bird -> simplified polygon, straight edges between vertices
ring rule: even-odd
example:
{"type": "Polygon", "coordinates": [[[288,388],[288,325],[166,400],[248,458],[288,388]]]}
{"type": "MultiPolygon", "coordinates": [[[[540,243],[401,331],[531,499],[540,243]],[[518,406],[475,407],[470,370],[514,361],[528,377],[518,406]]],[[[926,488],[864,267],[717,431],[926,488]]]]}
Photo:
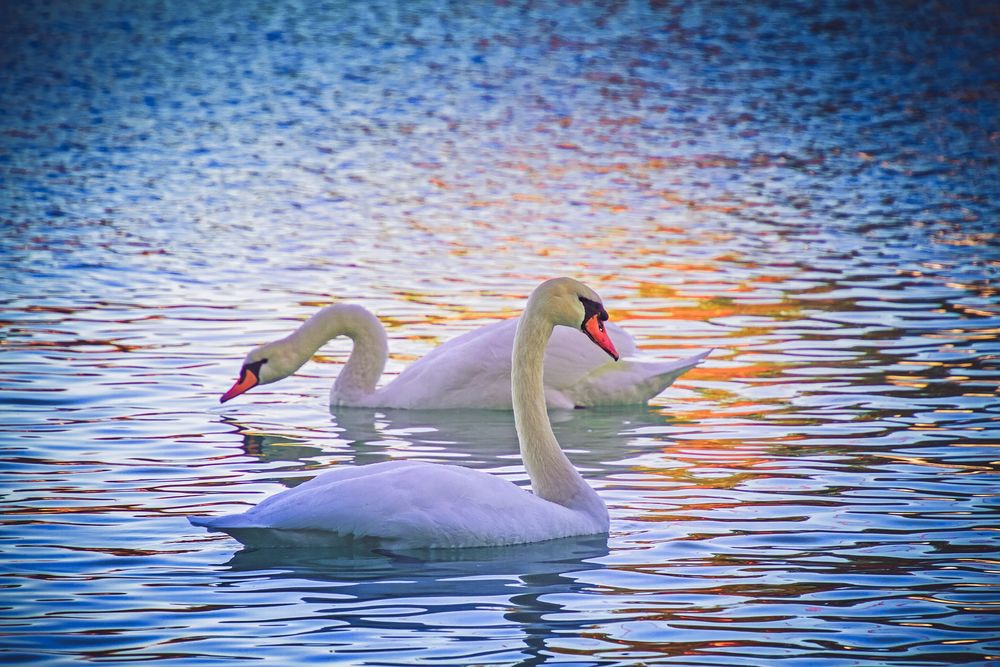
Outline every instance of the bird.
{"type": "MultiPolygon", "coordinates": [[[[256,386],[274,383],[295,373],[327,342],[341,335],[353,340],[353,349],[330,390],[330,408],[342,407],[421,409],[453,409],[468,408],[508,410],[512,409],[510,382],[513,342],[520,318],[498,321],[451,339],[411,365],[382,387],[377,387],[389,355],[386,332],[377,317],[358,304],[340,303],[322,308],[287,337],[254,348],[245,357],[236,383],[219,398],[224,403],[256,386]]],[[[667,361],[632,358],[636,351],[635,340],[621,327],[611,324],[605,328],[625,359],[616,365],[593,346],[581,332],[557,327],[545,352],[544,366],[545,398],[548,408],[562,409],[643,404],[672,384],[679,376],[699,364],[712,350],[677,360],[667,361]]]]}
{"type": "Polygon", "coordinates": [[[565,277],[546,280],[532,292],[517,326],[510,379],[514,422],[520,453],[530,481],[531,491],[489,473],[461,466],[406,460],[394,460],[358,466],[340,466],[266,499],[243,513],[216,517],[189,516],[190,523],[229,534],[245,544],[255,546],[313,545],[324,540],[354,543],[372,540],[393,549],[440,549],[508,546],[576,536],[607,534],[609,527],[608,507],[565,456],[550,426],[543,381],[545,348],[554,331],[563,326],[579,330],[598,348],[617,362],[619,354],[607,331],[608,314],[597,292],[579,281],[565,277]]]}

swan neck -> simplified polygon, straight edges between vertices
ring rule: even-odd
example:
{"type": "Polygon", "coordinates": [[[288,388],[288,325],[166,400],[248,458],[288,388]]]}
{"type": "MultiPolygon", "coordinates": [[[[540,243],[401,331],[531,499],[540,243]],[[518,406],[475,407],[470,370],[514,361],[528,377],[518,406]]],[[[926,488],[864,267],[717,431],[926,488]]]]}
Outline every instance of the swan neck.
{"type": "Polygon", "coordinates": [[[338,376],[331,391],[331,403],[343,400],[353,400],[372,393],[384,369],[388,353],[387,338],[383,327],[377,318],[361,306],[350,304],[338,304],[323,309],[314,315],[297,331],[291,336],[296,347],[310,357],[330,340],[342,335],[351,339],[353,344],[351,354],[338,376]]]}
{"type": "Polygon", "coordinates": [[[532,298],[519,323],[514,342],[512,368],[512,396],[515,422],[521,455],[530,478],[533,492],[541,498],[572,508],[595,507],[596,494],[577,471],[562,451],[552,430],[546,407],[544,383],[544,357],[547,344],[554,328],[553,323],[539,303],[532,298]]]}

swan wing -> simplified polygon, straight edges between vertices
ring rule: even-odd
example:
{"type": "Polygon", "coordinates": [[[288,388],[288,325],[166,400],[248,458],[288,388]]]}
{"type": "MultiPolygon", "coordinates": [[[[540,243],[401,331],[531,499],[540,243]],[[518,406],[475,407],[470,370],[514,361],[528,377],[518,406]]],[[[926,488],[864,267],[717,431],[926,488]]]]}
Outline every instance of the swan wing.
{"type": "Polygon", "coordinates": [[[504,320],[468,332],[446,342],[403,370],[397,378],[383,388],[376,391],[372,398],[374,405],[381,407],[404,408],[466,408],[511,409],[510,384],[512,343],[517,324],[517,320],[504,320]]]}
{"type": "Polygon", "coordinates": [[[514,544],[603,532],[606,528],[580,512],[546,501],[507,481],[484,472],[458,466],[402,461],[394,461],[331,471],[267,499],[243,514],[191,521],[196,524],[231,533],[239,539],[262,529],[333,534],[342,538],[371,538],[400,547],[449,548],[514,544]]]}
{"type": "MultiPolygon", "coordinates": [[[[449,340],[403,370],[396,379],[372,394],[367,400],[371,407],[426,409],[468,408],[511,409],[510,383],[512,350],[518,317],[490,324],[449,340]]],[[[566,327],[555,327],[547,346],[544,361],[545,396],[548,407],[567,409],[578,407],[621,405],[645,402],[660,393],[682,374],[699,363],[709,352],[670,362],[629,359],[638,351],[633,337],[620,326],[608,322],[607,331],[624,360],[616,362],[590,341],[583,332],[566,327]]]]}
{"type": "MultiPolygon", "coordinates": [[[[407,368],[392,382],[372,395],[373,406],[400,408],[462,408],[511,409],[510,383],[512,350],[519,317],[490,324],[447,341],[407,368]]],[[[566,327],[555,327],[546,349],[544,365],[546,404],[552,408],[573,408],[577,385],[596,373],[600,374],[617,364],[610,357],[591,342],[583,332],[566,327]]],[[[621,327],[608,323],[607,329],[620,354],[627,356],[635,355],[636,347],[633,338],[621,327]]],[[[582,387],[584,396],[589,391],[582,387]]]]}

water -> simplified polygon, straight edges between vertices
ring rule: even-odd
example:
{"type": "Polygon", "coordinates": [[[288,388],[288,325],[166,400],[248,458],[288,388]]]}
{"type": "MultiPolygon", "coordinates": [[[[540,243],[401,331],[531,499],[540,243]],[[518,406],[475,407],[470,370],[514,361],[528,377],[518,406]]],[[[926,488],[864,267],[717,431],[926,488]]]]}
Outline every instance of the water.
{"type": "Polygon", "coordinates": [[[2,476],[0,642],[4,664],[328,662],[351,664],[979,665],[998,658],[997,445],[1000,434],[1000,235],[1000,15],[993,3],[776,3],[770,8],[715,3],[378,3],[3,3],[0,29],[0,128],[2,476]],[[357,301],[380,315],[389,327],[392,374],[454,335],[517,312],[539,280],[567,273],[589,282],[649,355],[673,358],[714,346],[711,358],[646,407],[553,415],[559,441],[611,508],[611,536],[418,559],[384,553],[256,552],[187,524],[186,515],[232,512],[330,466],[405,457],[461,463],[525,483],[509,413],[436,414],[326,409],[327,389],[349,349],[333,343],[298,376],[218,406],[245,353],[333,301],[357,301]]]}

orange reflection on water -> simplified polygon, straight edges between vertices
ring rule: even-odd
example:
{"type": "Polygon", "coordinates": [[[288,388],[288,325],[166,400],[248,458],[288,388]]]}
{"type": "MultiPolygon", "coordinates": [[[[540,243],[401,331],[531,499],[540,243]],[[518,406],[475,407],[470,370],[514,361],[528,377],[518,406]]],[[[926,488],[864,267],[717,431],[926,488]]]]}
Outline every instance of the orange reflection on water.
{"type": "MultiPolygon", "coordinates": [[[[793,443],[805,440],[805,436],[794,434],[786,434],[781,436],[770,438],[768,449],[758,445],[749,445],[741,438],[702,438],[666,441],[660,450],[668,459],[696,463],[723,463],[727,466],[742,468],[749,468],[778,459],[768,454],[769,449],[775,449],[778,443],[793,443]]],[[[657,468],[643,469],[642,472],[652,475],[694,481],[696,485],[714,488],[731,488],[742,479],[762,476],[757,472],[742,472],[708,478],[694,475],[698,468],[686,468],[657,468]]]]}
{"type": "Polygon", "coordinates": [[[673,319],[694,320],[705,320],[740,315],[764,316],[782,320],[802,317],[802,306],[795,303],[783,300],[772,303],[755,303],[740,301],[725,297],[714,297],[698,301],[694,305],[670,308],[673,319]]]}
{"type": "MultiPolygon", "coordinates": [[[[775,377],[780,375],[782,368],[786,365],[773,362],[756,362],[735,366],[713,367],[702,365],[687,372],[683,377],[702,381],[727,382],[736,381],[747,378],[760,377],[775,377]]],[[[715,400],[723,399],[724,395],[717,395],[715,400]]],[[[726,395],[733,395],[726,391],[726,395]]]]}

